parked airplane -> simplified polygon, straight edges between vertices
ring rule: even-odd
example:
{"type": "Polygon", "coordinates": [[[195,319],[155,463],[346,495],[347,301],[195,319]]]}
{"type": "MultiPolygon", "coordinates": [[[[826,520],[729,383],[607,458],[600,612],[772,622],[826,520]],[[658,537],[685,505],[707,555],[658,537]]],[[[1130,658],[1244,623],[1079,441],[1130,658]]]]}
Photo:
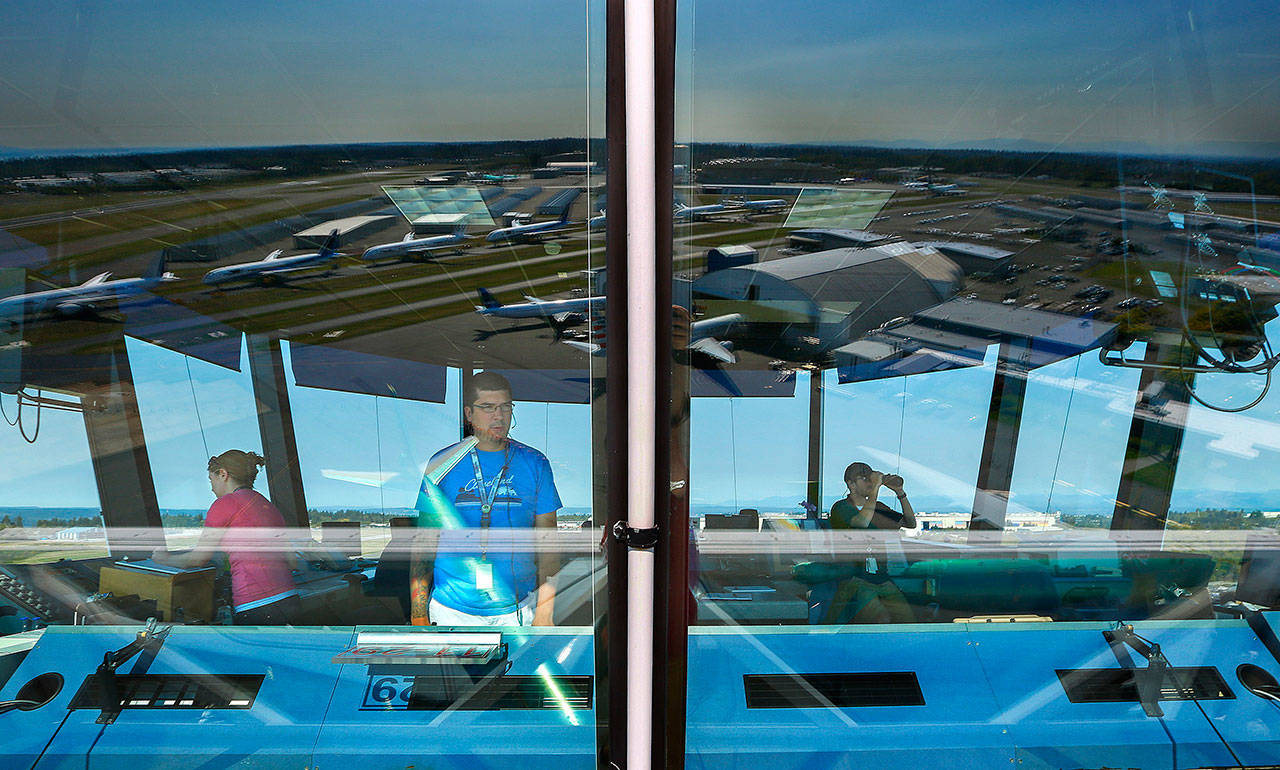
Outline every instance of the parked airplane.
{"type": "Polygon", "coordinates": [[[585,297],[560,300],[543,300],[533,296],[525,295],[526,302],[505,305],[495,299],[488,290],[482,287],[477,290],[482,304],[475,307],[475,312],[481,316],[514,319],[543,319],[561,327],[585,321],[588,314],[595,308],[603,308],[604,297],[585,297]]]}
{"type": "MultiPolygon", "coordinates": [[[[716,339],[722,336],[736,324],[744,322],[745,318],[742,314],[733,313],[693,322],[690,326],[688,350],[701,353],[723,363],[737,363],[737,358],[733,351],[733,342],[716,339]]],[[[564,340],[564,343],[594,355],[603,355],[606,347],[604,330],[605,326],[601,321],[602,316],[596,309],[593,314],[597,320],[593,325],[592,336],[600,341],[586,342],[575,340],[564,340]]],[[[597,297],[593,298],[600,303],[599,308],[603,308],[604,297],[597,297]]]]}
{"type": "Polygon", "coordinates": [[[334,250],[339,237],[336,229],[331,232],[318,252],[285,257],[280,249],[275,250],[263,260],[227,266],[209,271],[202,280],[206,285],[217,285],[240,281],[271,281],[286,277],[291,273],[309,270],[324,264],[341,255],[334,250]]]}
{"type": "Polygon", "coordinates": [[[515,242],[538,240],[561,230],[565,228],[571,224],[568,219],[570,209],[566,208],[560,219],[533,223],[514,225],[493,230],[486,237],[486,241],[490,243],[515,242]]]}
{"type": "Polygon", "coordinates": [[[788,206],[788,202],[784,199],[766,199],[762,200],[752,200],[734,201],[735,205],[740,208],[745,210],[749,213],[769,213],[783,210],[788,206]]]}
{"type": "Polygon", "coordinates": [[[725,203],[718,203],[691,207],[683,204],[677,204],[674,216],[675,221],[700,221],[708,219],[712,216],[726,213],[735,210],[725,203]]]}
{"type": "Polygon", "coordinates": [[[388,258],[414,258],[429,254],[434,251],[451,248],[461,250],[470,240],[461,227],[450,234],[415,238],[412,232],[406,234],[403,240],[398,242],[378,245],[366,249],[362,256],[363,260],[370,261],[388,258]]]}
{"type": "Polygon", "coordinates": [[[0,320],[15,324],[21,321],[44,317],[68,317],[97,313],[110,303],[120,303],[142,297],[153,287],[163,283],[178,280],[178,276],[170,272],[163,272],[158,264],[155,271],[142,277],[113,279],[110,272],[103,272],[76,286],[53,289],[13,296],[0,300],[0,320]]]}

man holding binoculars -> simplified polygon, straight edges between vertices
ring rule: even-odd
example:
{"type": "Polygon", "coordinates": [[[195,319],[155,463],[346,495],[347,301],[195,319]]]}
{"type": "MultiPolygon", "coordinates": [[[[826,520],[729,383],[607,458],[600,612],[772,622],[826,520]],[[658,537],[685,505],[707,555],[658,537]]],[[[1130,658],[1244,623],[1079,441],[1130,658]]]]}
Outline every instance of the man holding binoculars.
{"type": "Polygon", "coordinates": [[[833,529],[873,528],[895,530],[902,527],[913,529],[916,525],[915,513],[904,490],[903,477],[872,470],[866,463],[854,462],[846,468],[844,477],[849,493],[845,499],[837,501],[831,508],[831,525],[833,529]],[[897,496],[902,508],[901,514],[877,500],[881,487],[887,488],[897,496]]]}
{"type": "MultiPolygon", "coordinates": [[[[914,528],[916,524],[915,512],[906,495],[903,477],[875,471],[867,463],[855,462],[846,467],[844,479],[849,492],[847,497],[833,504],[830,513],[831,529],[866,529],[885,530],[896,533],[900,528],[914,528]],[[901,513],[877,500],[882,487],[896,494],[902,509],[901,513]]],[[[887,569],[887,550],[882,536],[867,541],[862,557],[864,568],[860,573],[844,582],[836,592],[826,622],[910,622],[915,618],[900,590],[890,581],[887,569]]]]}

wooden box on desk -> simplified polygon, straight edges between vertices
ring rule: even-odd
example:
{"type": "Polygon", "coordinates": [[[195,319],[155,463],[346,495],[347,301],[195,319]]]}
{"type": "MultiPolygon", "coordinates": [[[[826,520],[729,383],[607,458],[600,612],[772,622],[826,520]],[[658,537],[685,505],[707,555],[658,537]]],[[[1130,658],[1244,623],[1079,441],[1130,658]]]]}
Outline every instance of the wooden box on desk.
{"type": "Polygon", "coordinates": [[[99,591],[120,596],[135,594],[144,599],[154,599],[163,622],[173,622],[175,608],[182,608],[185,619],[209,622],[213,619],[214,567],[185,570],[162,571],[119,564],[105,566],[101,569],[99,591]]]}

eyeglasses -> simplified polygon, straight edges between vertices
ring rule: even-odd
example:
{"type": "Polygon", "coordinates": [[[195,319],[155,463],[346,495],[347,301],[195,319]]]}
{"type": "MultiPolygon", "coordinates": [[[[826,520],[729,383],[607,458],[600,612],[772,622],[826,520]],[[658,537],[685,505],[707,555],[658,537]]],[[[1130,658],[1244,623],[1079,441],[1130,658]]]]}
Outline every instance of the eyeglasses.
{"type": "Polygon", "coordinates": [[[471,406],[487,415],[493,415],[499,412],[506,414],[512,414],[514,406],[512,402],[507,402],[498,404],[484,403],[476,403],[471,406]]]}

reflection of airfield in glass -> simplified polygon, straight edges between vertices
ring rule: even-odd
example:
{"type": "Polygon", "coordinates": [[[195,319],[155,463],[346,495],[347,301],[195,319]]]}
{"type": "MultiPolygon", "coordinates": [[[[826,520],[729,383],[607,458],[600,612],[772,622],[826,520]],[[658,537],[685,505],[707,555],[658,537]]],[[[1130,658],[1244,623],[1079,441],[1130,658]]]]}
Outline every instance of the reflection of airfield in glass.
{"type": "Polygon", "coordinates": [[[822,188],[805,188],[801,192],[782,227],[787,228],[818,227],[837,227],[855,229],[865,229],[892,197],[893,192],[888,190],[834,190],[822,188]]]}
{"type": "Polygon", "coordinates": [[[432,219],[449,218],[446,224],[465,225],[496,225],[477,187],[473,185],[447,187],[397,186],[383,185],[382,189],[404,217],[412,224],[426,224],[432,219]]]}

